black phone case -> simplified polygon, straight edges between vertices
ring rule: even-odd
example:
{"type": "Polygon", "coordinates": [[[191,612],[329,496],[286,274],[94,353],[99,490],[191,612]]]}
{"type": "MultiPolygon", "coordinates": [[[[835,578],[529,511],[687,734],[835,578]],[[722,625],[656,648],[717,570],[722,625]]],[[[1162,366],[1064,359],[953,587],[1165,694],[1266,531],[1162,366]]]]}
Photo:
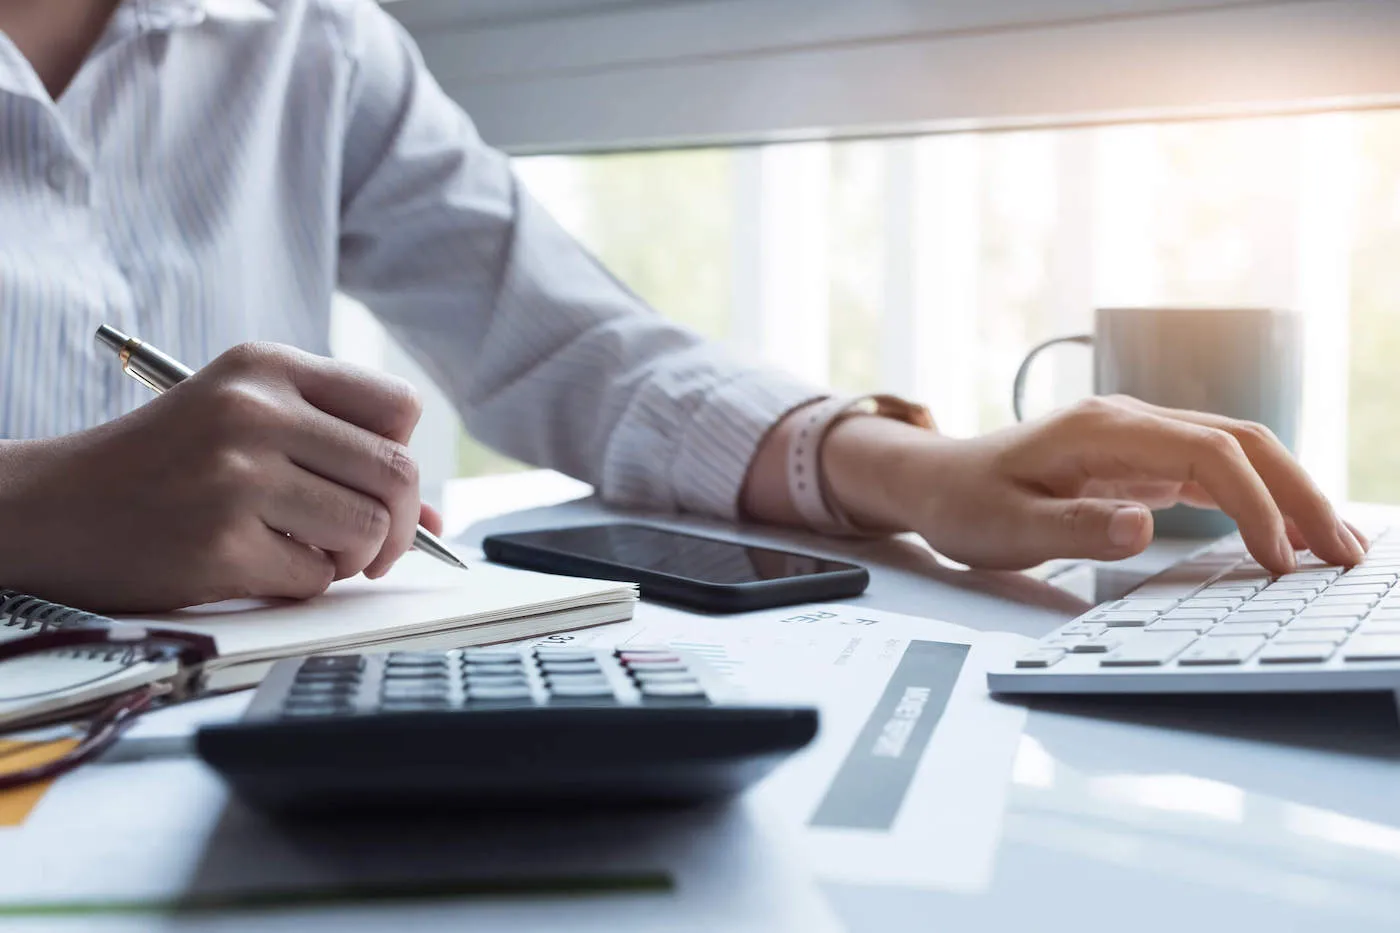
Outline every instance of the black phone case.
{"type": "MultiPolygon", "coordinates": [[[[828,601],[859,596],[869,584],[869,572],[858,566],[816,574],[736,584],[698,580],[638,568],[610,561],[552,550],[529,540],[519,540],[534,532],[520,532],[487,536],[481,544],[486,557],[494,562],[547,573],[638,583],[643,598],[672,603],[715,613],[737,613],[799,603],[828,601]]],[[[669,534],[684,534],[656,528],[669,534]]]]}

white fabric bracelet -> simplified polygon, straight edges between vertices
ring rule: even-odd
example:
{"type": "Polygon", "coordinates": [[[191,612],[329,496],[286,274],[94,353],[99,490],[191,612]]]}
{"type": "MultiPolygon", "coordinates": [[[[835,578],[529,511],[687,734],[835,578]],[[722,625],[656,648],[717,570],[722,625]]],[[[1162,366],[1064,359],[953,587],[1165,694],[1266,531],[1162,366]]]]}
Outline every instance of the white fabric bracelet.
{"type": "Polygon", "coordinates": [[[862,532],[826,493],[821,464],[821,448],[830,430],[847,417],[864,413],[892,418],[920,427],[934,429],[934,422],[926,408],[891,395],[871,395],[859,397],[828,397],[801,409],[793,416],[797,419],[796,430],[790,435],[786,460],[790,497],[800,517],[810,529],[829,534],[857,534],[862,532]]]}

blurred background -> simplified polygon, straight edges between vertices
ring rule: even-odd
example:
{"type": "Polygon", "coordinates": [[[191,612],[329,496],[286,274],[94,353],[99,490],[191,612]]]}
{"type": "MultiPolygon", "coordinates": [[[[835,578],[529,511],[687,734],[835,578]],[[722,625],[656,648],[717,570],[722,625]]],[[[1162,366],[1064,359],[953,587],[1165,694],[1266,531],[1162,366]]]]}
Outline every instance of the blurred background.
{"type": "MultiPolygon", "coordinates": [[[[493,141],[515,153],[518,176],[560,221],[659,312],[802,377],[852,391],[892,390],[927,402],[947,434],[975,434],[1011,424],[1010,383],[1021,356],[1040,339],[1090,329],[1094,307],[1123,305],[1295,307],[1308,317],[1302,459],[1331,495],[1359,501],[1400,502],[1400,110],[1389,110],[1400,82],[1375,46],[1395,24],[1394,3],[1310,2],[1188,4],[1157,0],[1051,0],[933,4],[872,0],[866,11],[788,0],[518,0],[514,3],[401,0],[390,7],[422,41],[430,65],[493,141]],[[927,66],[942,93],[912,93],[910,68],[927,66]],[[567,120],[529,105],[543,99],[569,112],[567,120]],[[1160,34],[1172,49],[1156,58],[1160,34]]],[[[445,478],[520,469],[464,435],[444,399],[432,396],[419,443],[430,499],[445,478]]],[[[426,381],[365,311],[345,301],[336,311],[336,352],[426,381]]],[[[1039,365],[1028,395],[1036,412],[1067,403],[1090,392],[1089,351],[1068,347],[1039,365]]]]}

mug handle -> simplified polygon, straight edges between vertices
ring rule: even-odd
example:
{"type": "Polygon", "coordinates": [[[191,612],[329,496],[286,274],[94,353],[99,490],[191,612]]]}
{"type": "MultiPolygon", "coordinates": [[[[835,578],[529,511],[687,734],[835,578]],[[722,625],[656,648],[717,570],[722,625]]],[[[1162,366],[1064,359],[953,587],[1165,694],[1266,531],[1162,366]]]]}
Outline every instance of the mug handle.
{"type": "Polygon", "coordinates": [[[1055,338],[1041,343],[1031,349],[1021,363],[1016,373],[1013,384],[1013,410],[1015,419],[1019,422],[1024,420],[1023,409],[1023,394],[1030,367],[1034,359],[1042,352],[1058,344],[1077,344],[1085,346],[1093,346],[1093,335],[1082,334],[1055,338]]]}

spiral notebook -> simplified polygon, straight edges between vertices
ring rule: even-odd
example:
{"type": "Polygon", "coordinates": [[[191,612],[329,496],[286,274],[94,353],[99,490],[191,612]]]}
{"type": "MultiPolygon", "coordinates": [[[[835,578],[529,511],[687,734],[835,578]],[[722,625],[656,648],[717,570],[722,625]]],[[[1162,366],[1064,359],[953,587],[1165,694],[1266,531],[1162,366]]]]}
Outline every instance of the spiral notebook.
{"type": "MultiPolygon", "coordinates": [[[[0,601],[0,641],[74,623],[140,624],[212,635],[219,653],[206,667],[205,689],[215,691],[255,686],[278,659],[348,651],[436,650],[517,640],[630,619],[638,596],[634,584],[541,574],[476,561],[468,573],[411,552],[385,577],[372,581],[361,577],[337,582],[322,596],[305,602],[254,600],[229,601],[156,616],[105,618],[26,598],[0,601]]],[[[175,674],[173,663],[151,663],[123,651],[66,651],[0,664],[0,728],[10,728],[86,709],[98,701],[175,674]]]]}

